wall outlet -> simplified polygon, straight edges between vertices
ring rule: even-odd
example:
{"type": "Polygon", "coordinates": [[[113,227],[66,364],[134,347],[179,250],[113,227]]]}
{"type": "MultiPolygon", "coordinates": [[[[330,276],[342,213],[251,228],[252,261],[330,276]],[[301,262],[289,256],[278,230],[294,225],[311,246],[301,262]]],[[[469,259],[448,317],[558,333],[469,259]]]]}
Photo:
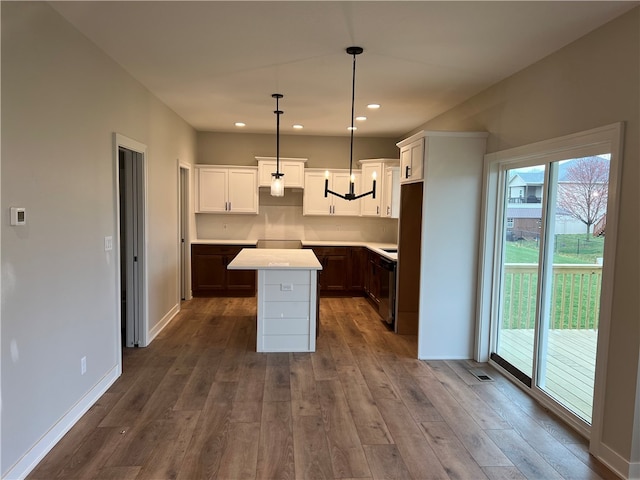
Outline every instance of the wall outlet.
{"type": "Polygon", "coordinates": [[[85,356],[81,358],[81,375],[83,375],[86,373],[87,369],[87,365],[86,356],[85,356]]]}
{"type": "Polygon", "coordinates": [[[281,284],[281,291],[293,291],[293,284],[281,284]]]}

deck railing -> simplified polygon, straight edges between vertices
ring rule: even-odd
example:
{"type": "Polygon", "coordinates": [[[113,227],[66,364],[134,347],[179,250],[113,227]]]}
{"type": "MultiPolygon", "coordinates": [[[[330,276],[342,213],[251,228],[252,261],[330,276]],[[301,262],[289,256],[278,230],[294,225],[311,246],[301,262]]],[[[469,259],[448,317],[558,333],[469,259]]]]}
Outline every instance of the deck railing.
{"type": "MultiPolygon", "coordinates": [[[[552,292],[550,306],[549,329],[586,329],[597,330],[600,305],[602,266],[597,264],[580,265],[574,264],[554,264],[553,271],[552,292]]],[[[504,264],[502,329],[534,329],[537,300],[537,282],[538,272],[536,264],[504,264]]]]}

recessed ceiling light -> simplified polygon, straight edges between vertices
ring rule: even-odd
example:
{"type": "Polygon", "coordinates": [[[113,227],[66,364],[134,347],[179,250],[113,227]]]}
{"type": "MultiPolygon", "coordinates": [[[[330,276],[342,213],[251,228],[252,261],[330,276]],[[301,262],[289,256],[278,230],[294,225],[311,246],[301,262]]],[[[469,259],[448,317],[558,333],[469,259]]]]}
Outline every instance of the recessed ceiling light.
{"type": "Polygon", "coordinates": [[[295,129],[299,130],[304,128],[303,125],[299,124],[294,124],[292,127],[295,129]]]}
{"type": "Polygon", "coordinates": [[[358,121],[363,121],[367,120],[367,117],[365,116],[359,116],[355,117],[355,120],[358,121]]]}
{"type": "Polygon", "coordinates": [[[348,128],[347,126],[347,130],[352,131],[350,130],[355,130],[353,131],[357,130],[357,127],[353,126],[354,127],[349,126],[348,128]]]}
{"type": "Polygon", "coordinates": [[[372,109],[378,109],[380,108],[380,104],[377,104],[374,103],[367,105],[367,108],[372,109]]]}
{"type": "Polygon", "coordinates": [[[237,127],[244,127],[247,125],[243,122],[236,122],[234,125],[237,127]]]}

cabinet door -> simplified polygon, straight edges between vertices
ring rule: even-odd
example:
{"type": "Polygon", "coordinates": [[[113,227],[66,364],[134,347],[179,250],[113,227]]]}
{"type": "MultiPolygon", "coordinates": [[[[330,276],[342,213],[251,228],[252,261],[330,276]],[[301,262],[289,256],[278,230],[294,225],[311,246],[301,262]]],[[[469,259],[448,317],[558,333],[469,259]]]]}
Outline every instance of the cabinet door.
{"type": "Polygon", "coordinates": [[[348,294],[349,290],[349,281],[348,277],[349,263],[349,247],[316,247],[312,249],[322,266],[319,276],[320,287],[319,287],[321,294],[332,296],[332,295],[339,296],[348,294]]]}
{"type": "Polygon", "coordinates": [[[226,212],[228,207],[227,200],[228,195],[227,188],[227,178],[228,170],[223,168],[199,168],[197,171],[198,191],[196,211],[212,213],[226,212]]]}
{"type": "Polygon", "coordinates": [[[229,211],[232,213],[258,213],[257,171],[254,169],[229,169],[228,174],[228,192],[229,211]]]}
{"type": "Polygon", "coordinates": [[[349,250],[349,263],[347,267],[350,274],[350,289],[355,294],[362,293],[365,289],[366,252],[366,249],[362,247],[351,247],[349,250]]]}
{"type": "Polygon", "coordinates": [[[381,211],[382,187],[383,189],[385,179],[382,170],[382,163],[367,163],[362,165],[362,171],[361,182],[363,191],[369,191],[372,186],[373,175],[375,172],[377,186],[375,199],[371,196],[362,197],[362,216],[381,216],[381,211]]]}
{"type": "Polygon", "coordinates": [[[332,201],[331,196],[324,198],[325,182],[325,173],[320,171],[315,171],[313,172],[305,172],[305,187],[303,195],[303,215],[330,215],[331,213],[332,201]]]}
{"type": "Polygon", "coordinates": [[[399,218],[400,187],[399,176],[400,171],[399,167],[387,167],[385,170],[385,176],[382,197],[382,209],[381,216],[391,218],[399,218]]]}
{"type": "Polygon", "coordinates": [[[425,146],[425,142],[424,137],[414,142],[401,148],[400,156],[401,168],[400,172],[401,176],[400,183],[410,183],[423,180],[423,166],[425,146]]]}
{"type": "MultiPolygon", "coordinates": [[[[227,294],[231,296],[251,296],[255,293],[256,283],[256,271],[252,270],[227,270],[227,275],[226,284],[227,294]]],[[[234,257],[227,257],[226,264],[228,265],[234,257]]]]}
{"type": "Polygon", "coordinates": [[[213,254],[197,252],[195,248],[192,254],[192,292],[194,296],[208,296],[219,295],[226,289],[226,260],[224,254],[213,254]]]}
{"type": "Polygon", "coordinates": [[[284,174],[285,187],[298,188],[304,188],[304,163],[300,162],[285,161],[281,163],[281,167],[284,174]]]}
{"type": "Polygon", "coordinates": [[[345,294],[349,289],[346,272],[348,257],[346,252],[341,254],[329,255],[323,258],[325,261],[321,275],[322,282],[321,291],[331,294],[345,294]]]}
{"type": "MultiPolygon", "coordinates": [[[[272,179],[272,173],[276,172],[276,160],[259,160],[259,187],[270,187],[272,179]]],[[[282,162],[281,165],[282,168],[282,162]]]]}
{"type": "Polygon", "coordinates": [[[373,254],[370,257],[369,267],[371,273],[369,289],[369,296],[377,306],[380,302],[381,288],[381,276],[380,272],[381,268],[379,265],[379,259],[377,255],[373,254]]]}
{"type": "MultiPolygon", "coordinates": [[[[332,196],[333,206],[333,214],[339,216],[359,216],[361,209],[361,199],[350,201],[334,196],[332,196]]],[[[337,193],[341,194],[345,194],[350,191],[350,177],[348,172],[335,172],[331,175],[333,180],[331,189],[337,193]]],[[[355,180],[354,187],[356,195],[362,193],[360,190],[360,180],[361,176],[359,172],[354,174],[355,180]]]]}

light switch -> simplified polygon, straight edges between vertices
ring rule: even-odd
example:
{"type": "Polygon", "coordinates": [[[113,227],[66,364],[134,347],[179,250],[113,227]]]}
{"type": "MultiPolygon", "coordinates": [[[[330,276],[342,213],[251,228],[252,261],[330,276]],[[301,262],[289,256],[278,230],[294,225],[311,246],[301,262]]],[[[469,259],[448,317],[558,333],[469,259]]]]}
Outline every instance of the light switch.
{"type": "Polygon", "coordinates": [[[25,208],[21,207],[11,207],[10,210],[11,215],[10,222],[11,226],[21,226],[26,224],[26,212],[25,208]]]}
{"type": "Polygon", "coordinates": [[[104,250],[107,251],[111,251],[113,248],[113,237],[111,236],[105,236],[104,239],[104,250]]]}

